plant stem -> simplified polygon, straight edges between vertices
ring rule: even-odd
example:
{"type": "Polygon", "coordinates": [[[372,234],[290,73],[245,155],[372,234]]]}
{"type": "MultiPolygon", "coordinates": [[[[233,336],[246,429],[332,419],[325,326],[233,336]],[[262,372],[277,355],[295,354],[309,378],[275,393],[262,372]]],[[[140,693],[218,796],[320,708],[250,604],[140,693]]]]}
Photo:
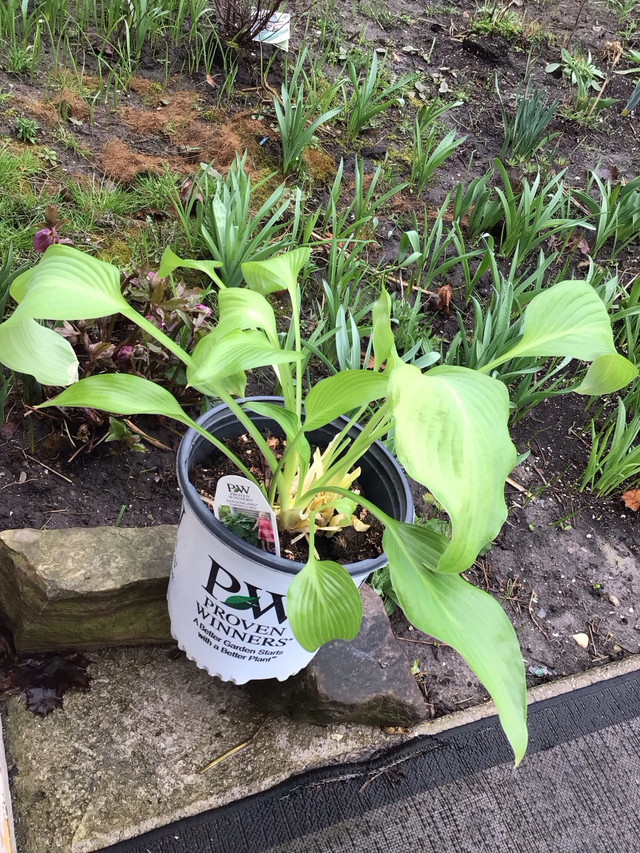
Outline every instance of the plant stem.
{"type": "MultiPolygon", "coordinates": [[[[216,395],[227,405],[247,431],[263,455],[275,477],[279,479],[278,468],[278,463],[272,451],[258,429],[249,416],[236,401],[233,396],[217,385],[211,385],[216,395]]],[[[161,343],[184,363],[188,366],[193,365],[193,359],[175,342],[133,308],[120,312],[161,343]]],[[[207,431],[197,426],[198,432],[210,438],[213,444],[235,462],[245,475],[249,477],[253,482],[257,481],[230,451],[226,450],[225,445],[213,439],[207,431]]],[[[196,429],[196,422],[191,420],[190,424],[196,429]]],[[[261,486],[262,491],[266,494],[266,490],[261,486]]]]}

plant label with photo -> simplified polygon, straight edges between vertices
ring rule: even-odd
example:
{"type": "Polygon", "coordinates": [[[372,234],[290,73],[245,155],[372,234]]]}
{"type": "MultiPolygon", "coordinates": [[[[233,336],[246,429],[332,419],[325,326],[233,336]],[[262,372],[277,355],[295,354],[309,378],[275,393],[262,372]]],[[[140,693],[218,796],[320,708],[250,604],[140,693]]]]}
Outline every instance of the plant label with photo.
{"type": "Polygon", "coordinates": [[[219,479],[216,488],[213,507],[216,518],[239,537],[278,557],[280,556],[280,546],[275,513],[258,487],[246,478],[229,474],[219,479]]]}
{"type": "MultiPolygon", "coordinates": [[[[253,38],[253,41],[271,44],[288,53],[290,34],[290,13],[282,12],[275,12],[267,21],[264,28],[253,38]]],[[[252,13],[258,10],[252,9],[252,13]]]]}

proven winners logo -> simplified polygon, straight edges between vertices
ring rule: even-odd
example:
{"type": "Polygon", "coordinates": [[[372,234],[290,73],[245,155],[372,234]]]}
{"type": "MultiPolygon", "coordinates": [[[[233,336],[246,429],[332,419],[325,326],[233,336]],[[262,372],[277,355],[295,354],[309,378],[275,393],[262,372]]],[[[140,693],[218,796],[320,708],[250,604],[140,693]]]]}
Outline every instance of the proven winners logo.
{"type": "Polygon", "coordinates": [[[196,601],[197,615],[193,621],[198,625],[198,637],[216,650],[233,657],[265,662],[282,655],[282,649],[293,639],[287,623],[284,595],[259,588],[240,580],[210,557],[211,563],[207,582],[203,587],[206,594],[203,601],[196,601]]]}

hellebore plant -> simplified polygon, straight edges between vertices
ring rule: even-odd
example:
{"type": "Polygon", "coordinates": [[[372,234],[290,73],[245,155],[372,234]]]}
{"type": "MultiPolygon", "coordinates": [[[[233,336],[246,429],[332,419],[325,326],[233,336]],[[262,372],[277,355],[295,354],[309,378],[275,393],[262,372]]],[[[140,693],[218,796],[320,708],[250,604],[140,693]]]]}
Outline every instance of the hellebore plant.
{"type": "Polygon", "coordinates": [[[48,205],[45,209],[45,225],[35,233],[33,240],[33,245],[35,250],[40,253],[44,253],[50,245],[57,244],[73,245],[73,241],[68,238],[61,237],[59,233],[59,227],[68,221],[59,218],[57,206],[53,205],[48,205]]]}
{"type": "MultiPolygon", "coordinates": [[[[0,327],[0,360],[14,370],[33,374],[41,384],[70,386],[44,405],[91,407],[122,415],[157,414],[172,417],[203,434],[228,457],[232,453],[188,416],[168,390],[139,376],[123,373],[77,378],[77,359],[67,340],[37,321],[97,318],[120,312],[186,364],[188,384],[207,395],[216,396],[228,405],[258,445],[273,473],[270,485],[263,488],[277,512],[280,528],[310,527],[310,558],[292,582],[287,598],[288,619],[300,644],[310,651],[332,638],[353,639],[361,621],[361,599],[347,571],[336,563],[316,559],[313,548],[314,528],[347,523],[357,503],[367,508],[385,527],[383,541],[395,594],[407,617],[420,629],[458,650],[492,696],[518,763],[527,746],[525,672],[516,634],[499,602],[461,577],[487,543],[497,536],[507,516],[503,484],[516,463],[516,451],[508,432],[509,397],[506,386],[490,374],[498,365],[518,357],[569,357],[591,362],[582,381],[572,390],[584,395],[617,391],[638,375],[635,366],[616,352],[607,310],[591,284],[583,281],[563,281],[535,296],[518,322],[516,344],[479,370],[440,365],[423,372],[398,358],[390,325],[390,296],[384,291],[372,309],[373,369],[346,370],[320,380],[304,394],[298,274],[309,258],[309,248],[299,248],[270,259],[242,264],[245,287],[226,288],[216,275],[217,262],[182,260],[167,248],[157,275],[165,277],[180,265],[205,271],[219,288],[219,321],[189,354],[128,304],[121,293],[119,270],[66,245],[52,245],[35,267],[19,275],[10,289],[19,306],[0,327]],[[411,477],[424,484],[449,514],[451,537],[393,519],[348,488],[359,460],[373,442],[392,431],[397,457],[411,477]],[[249,404],[243,405],[247,370],[271,365],[281,388],[283,406],[251,403],[250,410],[267,415],[280,424],[288,442],[279,461],[249,417],[249,404]],[[282,349],[268,295],[282,289],[288,291],[295,345],[292,350],[282,349]],[[305,434],[347,414],[351,419],[328,448],[313,456],[305,434]],[[347,437],[350,424],[361,423],[362,431],[352,440],[347,437]]],[[[252,475],[236,460],[245,477],[252,475]]]]}

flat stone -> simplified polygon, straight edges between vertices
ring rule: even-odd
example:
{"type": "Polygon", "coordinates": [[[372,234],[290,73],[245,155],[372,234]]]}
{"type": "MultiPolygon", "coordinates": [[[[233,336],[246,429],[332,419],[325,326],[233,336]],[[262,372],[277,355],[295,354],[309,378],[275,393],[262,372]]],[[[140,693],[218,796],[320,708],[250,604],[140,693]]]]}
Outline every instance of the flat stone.
{"type": "Polygon", "coordinates": [[[252,696],[266,707],[297,719],[318,723],[355,722],[378,726],[409,726],[427,718],[427,711],[424,699],[391,628],[381,598],[365,584],[361,589],[363,604],[363,622],[357,638],[351,642],[333,641],[323,646],[305,670],[282,683],[272,681],[251,683],[252,696]]]}
{"type": "Polygon", "coordinates": [[[166,594],[177,528],[171,524],[146,528],[126,528],[106,527],[57,530],[20,529],[0,532],[0,612],[13,632],[16,648],[19,653],[72,649],[84,650],[112,645],[161,643],[171,641],[166,594]]]}
{"type": "Polygon", "coordinates": [[[7,698],[4,730],[10,771],[18,850],[27,853],[89,853],[158,827],[270,788],[290,776],[312,768],[364,758],[402,741],[407,735],[390,735],[378,729],[355,725],[337,725],[327,728],[270,715],[250,701],[247,689],[209,676],[184,657],[174,659],[164,647],[102,649],[91,654],[92,683],[88,692],[67,692],[63,707],[43,719],[26,710],[24,699],[16,696],[7,698]],[[204,773],[198,771],[255,735],[253,742],[204,773]]]}

